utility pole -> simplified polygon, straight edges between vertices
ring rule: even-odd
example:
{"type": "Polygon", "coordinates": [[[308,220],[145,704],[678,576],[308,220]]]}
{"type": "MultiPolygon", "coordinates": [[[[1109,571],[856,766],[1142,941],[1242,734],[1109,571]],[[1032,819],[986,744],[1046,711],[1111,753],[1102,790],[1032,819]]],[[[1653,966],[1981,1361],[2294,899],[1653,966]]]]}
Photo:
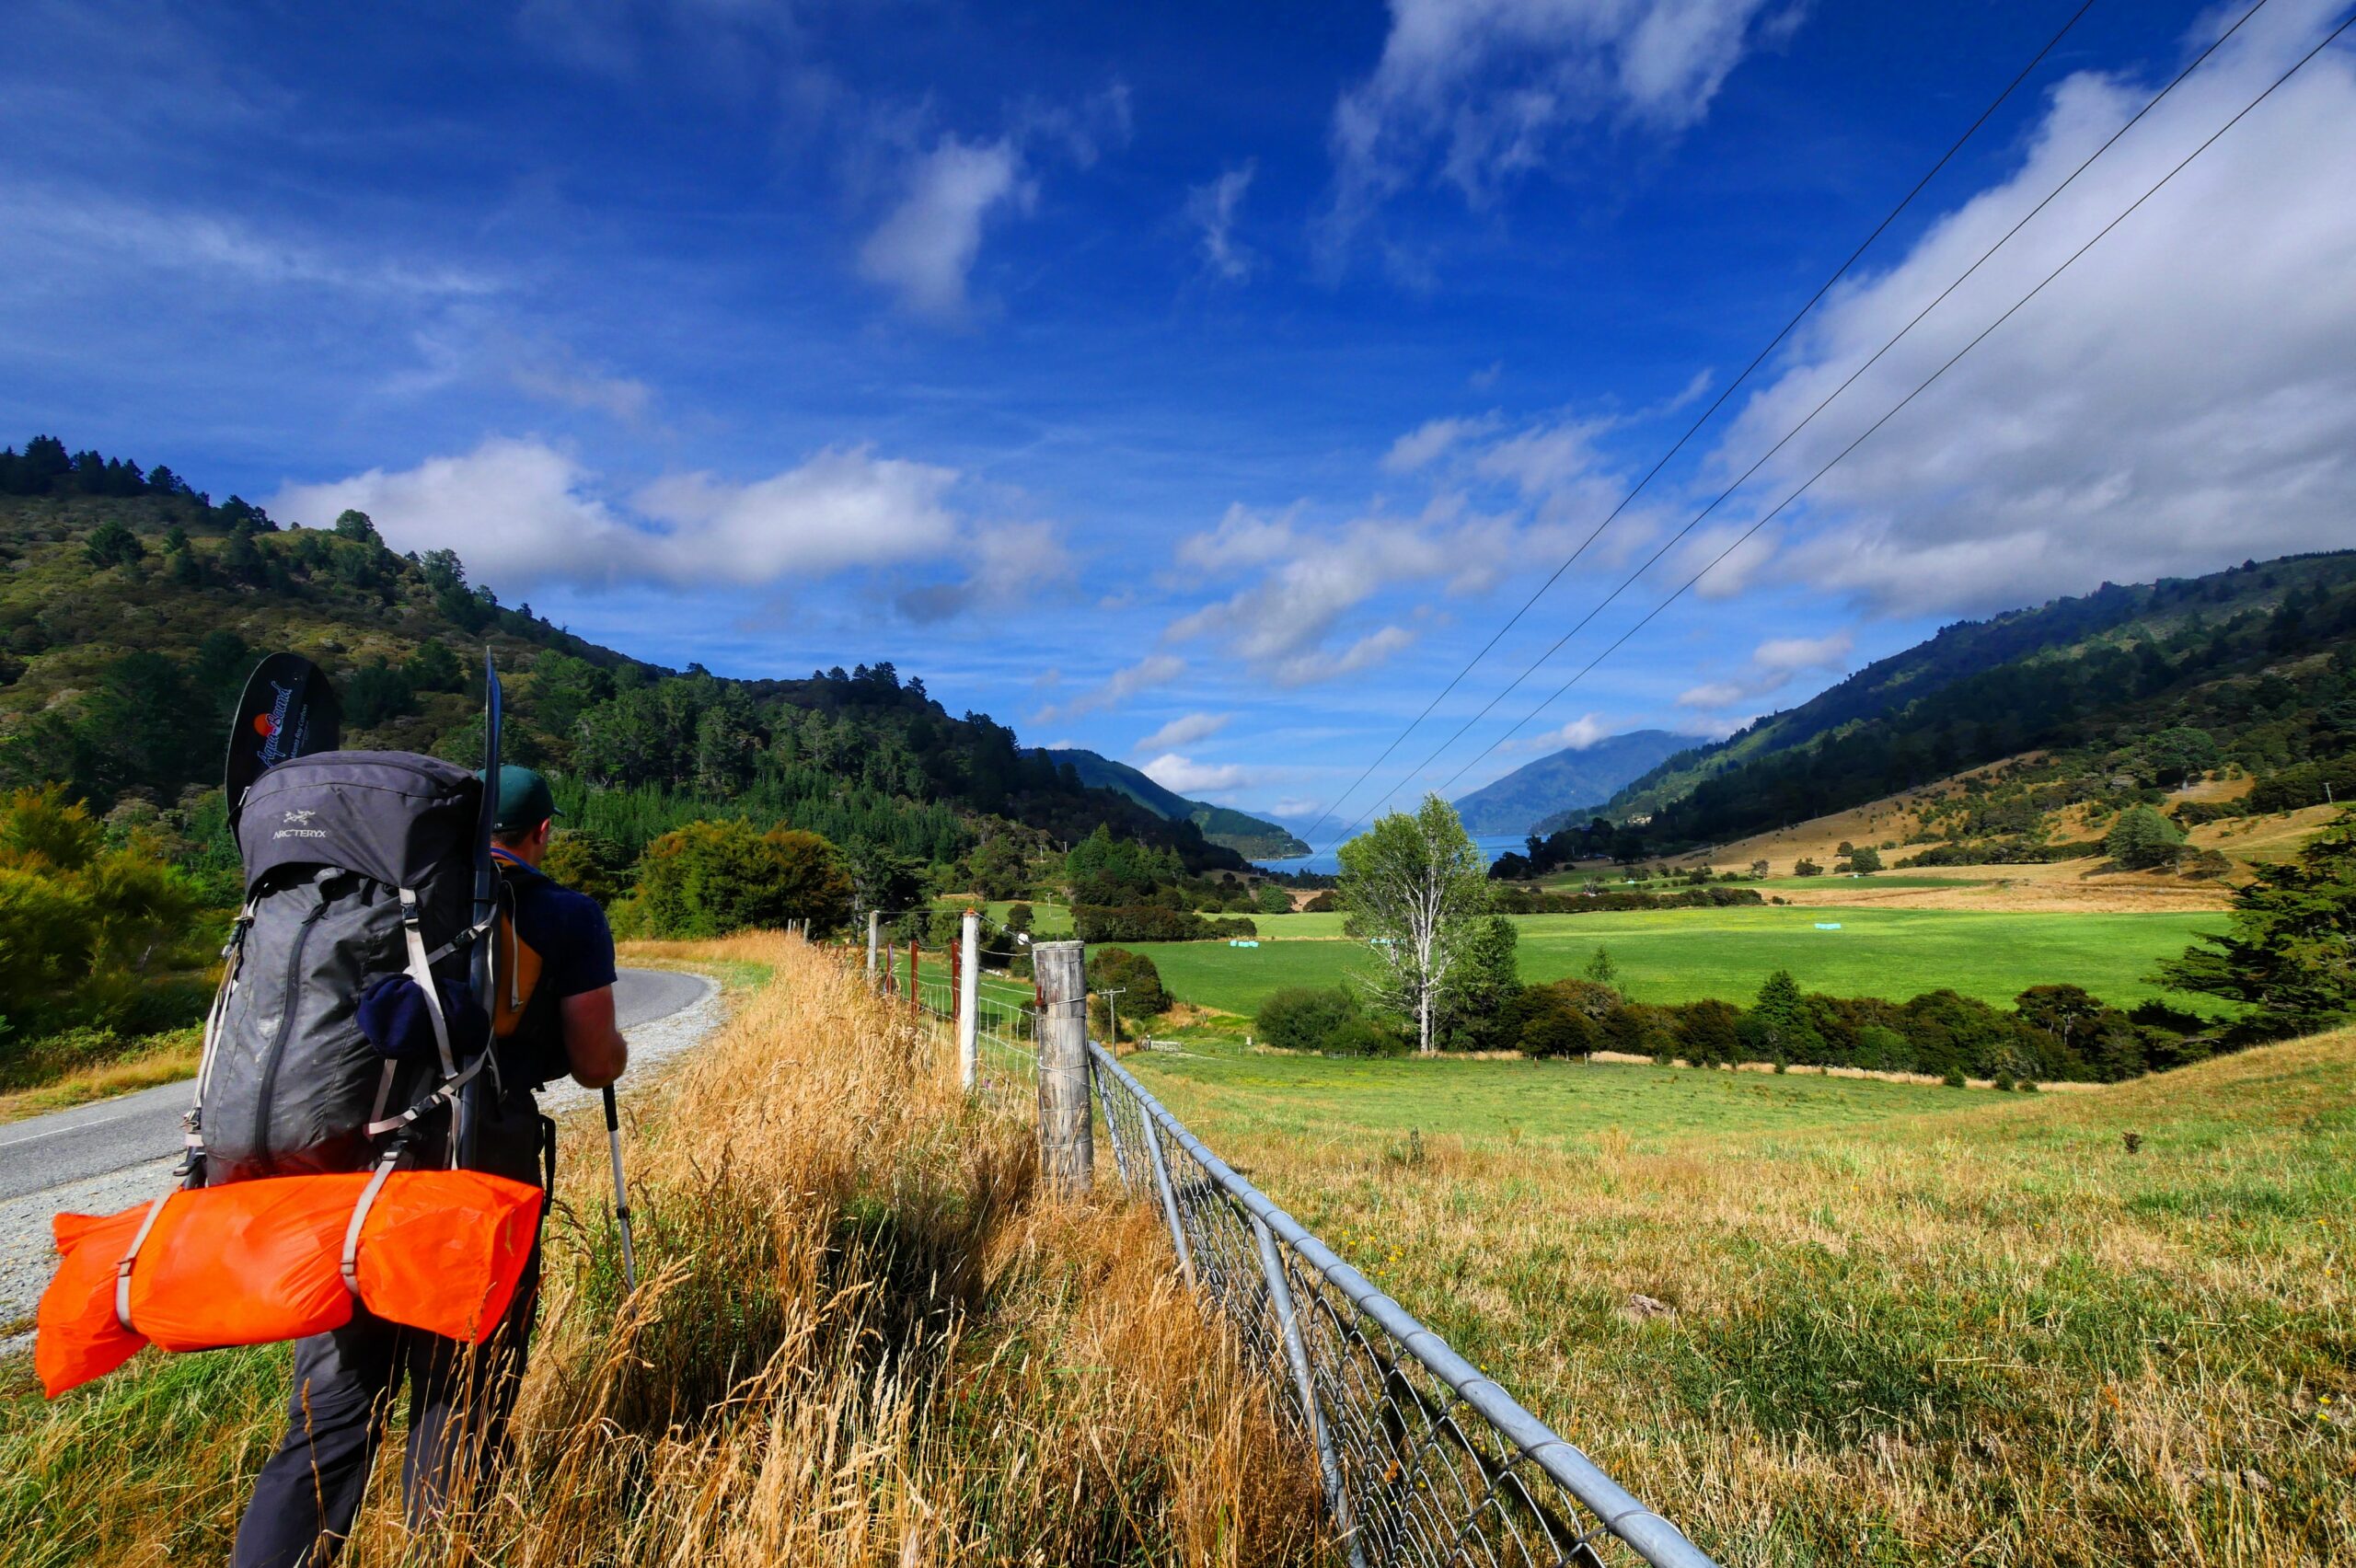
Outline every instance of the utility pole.
{"type": "Polygon", "coordinates": [[[1103,996],[1107,999],[1109,1032],[1107,1043],[1110,1048],[1117,1049],[1119,1040],[1115,997],[1126,993],[1126,988],[1114,988],[1094,994],[1103,996]]]}
{"type": "Polygon", "coordinates": [[[973,1093],[977,1084],[979,912],[969,907],[963,913],[958,957],[958,1034],[961,1085],[966,1093],[973,1093]]]}
{"type": "Polygon", "coordinates": [[[1085,1193],[1093,1174],[1083,944],[1077,940],[1033,944],[1040,1008],[1037,1076],[1040,1144],[1043,1168],[1051,1189],[1067,1197],[1085,1193]]]}

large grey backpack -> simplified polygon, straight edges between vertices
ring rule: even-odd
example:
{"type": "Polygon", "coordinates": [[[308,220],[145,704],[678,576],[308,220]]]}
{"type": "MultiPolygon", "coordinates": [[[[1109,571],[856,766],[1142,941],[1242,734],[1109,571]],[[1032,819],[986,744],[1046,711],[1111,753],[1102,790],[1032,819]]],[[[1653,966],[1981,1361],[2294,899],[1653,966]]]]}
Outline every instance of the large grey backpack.
{"type": "Polygon", "coordinates": [[[434,758],[400,753],[330,752],[283,761],[253,782],[234,820],[248,894],[226,950],[224,978],[208,1020],[195,1108],[190,1115],[190,1184],[215,1185],[254,1177],[351,1171],[413,1154],[411,1163],[457,1165],[460,1093],[491,1058],[487,1040],[454,1038],[433,981],[464,979],[471,954],[475,859],[483,789],[474,773],[434,758]],[[376,979],[405,973],[419,983],[431,1011],[437,1059],[402,1062],[382,1057],[363,1034],[357,1018],[360,994],[376,979]]]}

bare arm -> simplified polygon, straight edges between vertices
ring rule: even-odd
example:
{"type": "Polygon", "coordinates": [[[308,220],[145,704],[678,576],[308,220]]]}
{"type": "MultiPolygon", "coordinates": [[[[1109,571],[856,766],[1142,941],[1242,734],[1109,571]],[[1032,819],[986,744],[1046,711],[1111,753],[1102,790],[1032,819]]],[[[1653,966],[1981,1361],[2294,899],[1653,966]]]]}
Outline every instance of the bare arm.
{"type": "Polygon", "coordinates": [[[610,986],[560,998],[559,1005],[564,1044],[572,1078],[586,1088],[600,1089],[618,1081],[628,1065],[627,1041],[617,1027],[613,989],[610,986]]]}

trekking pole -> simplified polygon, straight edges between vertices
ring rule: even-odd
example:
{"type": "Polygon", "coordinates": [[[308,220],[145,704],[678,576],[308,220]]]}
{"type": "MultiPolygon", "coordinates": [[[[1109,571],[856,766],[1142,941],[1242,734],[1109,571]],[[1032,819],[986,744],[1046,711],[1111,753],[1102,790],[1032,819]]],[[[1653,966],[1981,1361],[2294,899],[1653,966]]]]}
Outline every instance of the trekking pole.
{"type": "Polygon", "coordinates": [[[627,1289],[635,1290],[635,1274],[630,1213],[627,1198],[622,1160],[617,1094],[610,1084],[602,1090],[615,1194],[615,1215],[619,1228],[627,1289]]]}

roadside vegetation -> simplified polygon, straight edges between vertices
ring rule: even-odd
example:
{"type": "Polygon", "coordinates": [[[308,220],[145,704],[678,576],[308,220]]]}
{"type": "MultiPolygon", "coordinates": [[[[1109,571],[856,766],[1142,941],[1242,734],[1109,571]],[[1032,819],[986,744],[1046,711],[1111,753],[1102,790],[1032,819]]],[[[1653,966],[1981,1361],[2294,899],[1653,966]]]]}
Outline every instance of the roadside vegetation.
{"type": "MultiPolygon", "coordinates": [[[[1314,1473],[1274,1427],[1268,1397],[1180,1293],[1155,1216],[1116,1203],[1067,1207],[1042,1200],[1028,1119],[965,1102],[951,1058],[827,951],[766,935],[638,950],[636,957],[767,967],[769,982],[737,997],[733,1019],[631,1116],[641,1287],[626,1301],[606,1211],[600,1128],[585,1114],[566,1129],[539,1334],[518,1408],[514,1453],[500,1482],[418,1540],[398,1527],[398,1448],[389,1446],[347,1562],[357,1564],[1148,1562],[1233,1564],[1322,1562],[1314,1473]]],[[[249,1479],[278,1431],[287,1352],[278,1347],[171,1357],[149,1351],[124,1371],[45,1406],[21,1357],[0,1363],[0,1564],[51,1566],[225,1560],[249,1479]]]]}

